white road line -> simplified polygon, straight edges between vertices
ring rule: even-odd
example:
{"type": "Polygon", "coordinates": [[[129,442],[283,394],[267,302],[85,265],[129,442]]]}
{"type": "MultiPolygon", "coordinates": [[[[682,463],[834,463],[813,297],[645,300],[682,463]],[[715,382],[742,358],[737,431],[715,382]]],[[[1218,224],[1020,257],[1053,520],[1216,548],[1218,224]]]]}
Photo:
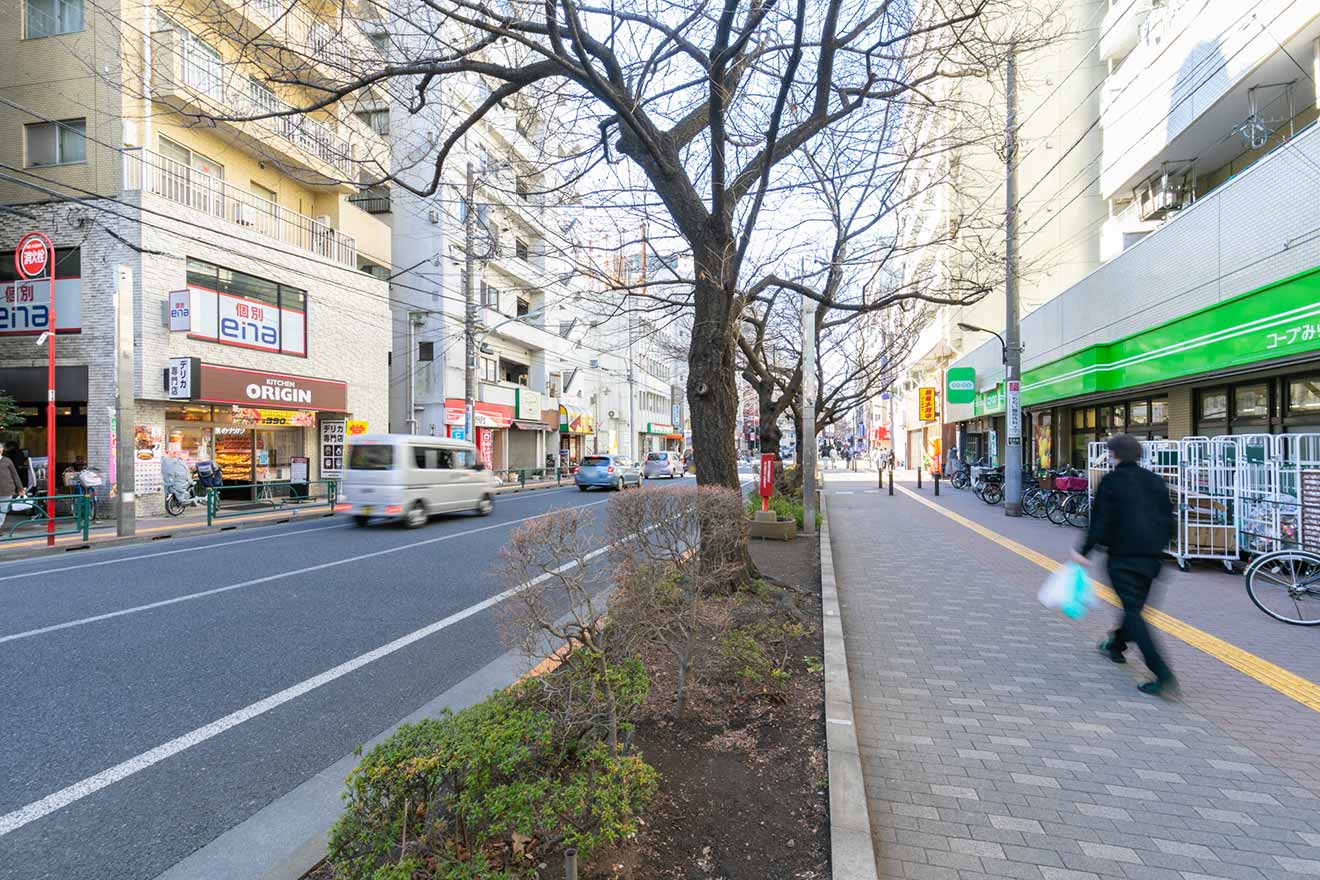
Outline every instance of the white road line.
{"type": "MultiPolygon", "coordinates": [[[[284,538],[334,528],[347,528],[349,523],[340,522],[330,525],[300,529],[282,529],[289,522],[256,527],[262,529],[282,528],[279,534],[267,535],[211,544],[203,544],[182,548],[103,560],[47,569],[36,569],[17,574],[0,576],[0,582],[39,576],[145,559],[157,558],[183,553],[209,550],[252,542],[284,538]]],[[[553,490],[539,490],[498,496],[500,503],[536,496],[544,497],[570,487],[558,487],[553,490]]],[[[0,561],[0,566],[6,566],[39,561],[29,558],[4,561],[0,561]]],[[[208,533],[200,532],[194,535],[181,535],[185,539],[195,539],[207,537],[208,533]]]]}
{"type": "MultiPolygon", "coordinates": [[[[511,526],[553,514],[558,511],[550,511],[518,519],[453,533],[315,565],[304,567],[159,601],[7,635],[0,638],[0,644],[31,638],[36,636],[164,607],[258,585],[285,578],[327,569],[437,543],[486,531],[511,526]]],[[[576,506],[582,508],[596,506],[607,502],[600,501],[576,506]]]]}
{"type": "MultiPolygon", "coordinates": [[[[109,786],[280,706],[479,613],[526,589],[576,565],[574,561],[421,628],[194,730],[0,817],[0,837],[5,835],[109,786]]],[[[584,555],[583,561],[591,560],[610,549],[608,545],[584,555]]]]}

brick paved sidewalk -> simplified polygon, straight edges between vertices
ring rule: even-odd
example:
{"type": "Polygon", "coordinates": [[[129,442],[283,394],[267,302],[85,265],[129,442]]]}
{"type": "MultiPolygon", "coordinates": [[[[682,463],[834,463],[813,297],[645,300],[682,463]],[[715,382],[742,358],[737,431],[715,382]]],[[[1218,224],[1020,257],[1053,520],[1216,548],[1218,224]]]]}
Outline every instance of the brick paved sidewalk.
{"type": "Polygon", "coordinates": [[[1145,671],[1136,654],[1125,667],[1110,664],[1094,650],[1113,613],[1106,605],[1078,624],[1042,608],[1034,598],[1044,570],[910,499],[865,492],[851,474],[826,475],[830,525],[857,724],[877,859],[882,877],[963,880],[998,876],[1036,880],[1236,880],[1320,876],[1320,715],[1167,635],[1161,641],[1184,686],[1184,699],[1174,702],[1143,696],[1134,687],[1145,671]]]}

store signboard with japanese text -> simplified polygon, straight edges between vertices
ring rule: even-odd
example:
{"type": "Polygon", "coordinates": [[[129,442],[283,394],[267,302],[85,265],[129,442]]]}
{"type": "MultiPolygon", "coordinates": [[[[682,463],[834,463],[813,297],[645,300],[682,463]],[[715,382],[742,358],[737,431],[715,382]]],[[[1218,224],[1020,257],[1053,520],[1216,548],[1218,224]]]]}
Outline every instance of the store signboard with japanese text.
{"type": "Polygon", "coordinates": [[[186,289],[170,292],[167,305],[168,323],[169,330],[173,332],[179,331],[186,332],[191,330],[191,290],[186,289]]]}
{"type": "MultiPolygon", "coordinates": [[[[239,347],[304,357],[307,353],[306,315],[301,311],[198,287],[189,287],[187,331],[189,338],[205,340],[239,347]]],[[[174,316],[171,312],[171,329],[174,329],[174,316]]],[[[171,295],[171,309],[174,304],[174,295],[171,295]]]]}
{"type": "MultiPolygon", "coordinates": [[[[0,285],[0,336],[36,335],[49,330],[50,296],[49,281],[12,281],[0,285]]],[[[81,333],[81,278],[55,280],[56,329],[60,333],[81,333]]]]}
{"type": "Polygon", "coordinates": [[[1008,444],[1015,446],[1020,444],[1022,431],[1020,399],[1020,382],[1015,380],[1006,382],[1006,439],[1008,444]]]}
{"type": "Polygon", "coordinates": [[[936,389],[933,387],[921,387],[918,391],[918,419],[923,422],[935,421],[936,417],[936,389]]]}
{"type": "Polygon", "coordinates": [[[163,491],[161,461],[164,432],[160,425],[136,425],[134,429],[135,455],[134,491],[141,496],[152,495],[163,491]]]}
{"type": "Polygon", "coordinates": [[[368,422],[365,420],[347,420],[345,423],[345,436],[350,439],[368,433],[368,422]]]}
{"type": "Polygon", "coordinates": [[[316,415],[313,411],[283,410],[232,406],[232,423],[236,425],[259,427],[312,427],[315,423],[316,415]]]}
{"type": "Polygon", "coordinates": [[[481,461],[489,468],[493,467],[494,457],[494,433],[493,429],[487,428],[477,428],[478,443],[477,444],[481,461]]]}
{"type": "Polygon", "coordinates": [[[947,401],[951,404],[965,404],[974,403],[976,396],[975,369],[970,367],[955,367],[947,369],[946,384],[947,401]]]}
{"type": "Polygon", "coordinates": [[[342,473],[345,450],[346,424],[345,420],[326,420],[321,423],[320,445],[321,449],[321,464],[320,473],[323,478],[330,477],[338,477],[342,473]]]}
{"type": "Polygon", "coordinates": [[[195,357],[170,358],[166,372],[166,385],[168,398],[172,400],[191,400],[198,391],[200,383],[200,359],[195,357]]]}
{"type": "Polygon", "coordinates": [[[267,372],[202,363],[200,367],[199,388],[195,400],[246,406],[343,412],[347,410],[347,384],[342,381],[267,372]]]}
{"type": "Polygon", "coordinates": [[[541,417],[541,397],[540,393],[520,387],[517,391],[516,408],[516,418],[522,421],[539,421],[541,417]]]}

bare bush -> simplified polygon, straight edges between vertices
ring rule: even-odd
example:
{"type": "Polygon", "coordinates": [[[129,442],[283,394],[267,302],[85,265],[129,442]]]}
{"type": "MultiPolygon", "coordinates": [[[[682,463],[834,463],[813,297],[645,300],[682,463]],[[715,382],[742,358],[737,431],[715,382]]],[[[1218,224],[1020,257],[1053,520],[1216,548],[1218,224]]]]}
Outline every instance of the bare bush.
{"type": "Polygon", "coordinates": [[[590,562],[604,551],[589,549],[600,539],[594,532],[594,513],[584,509],[565,509],[528,522],[515,531],[501,554],[503,579],[512,593],[502,607],[501,627],[505,642],[535,661],[550,655],[559,662],[553,673],[542,677],[541,686],[561,731],[575,739],[597,736],[607,744],[611,757],[617,755],[631,730],[631,719],[644,700],[648,685],[640,662],[628,652],[625,644],[613,638],[605,624],[604,576],[590,567],[590,562]]]}
{"type": "Polygon", "coordinates": [[[746,542],[746,521],[739,492],[719,487],[678,487],[635,493],[623,493],[610,500],[607,511],[615,585],[610,604],[611,626],[625,642],[636,645],[648,644],[662,646],[674,659],[676,678],[674,717],[682,715],[692,672],[701,652],[729,626],[727,603],[722,601],[723,588],[738,577],[743,569],[736,550],[746,542]]]}

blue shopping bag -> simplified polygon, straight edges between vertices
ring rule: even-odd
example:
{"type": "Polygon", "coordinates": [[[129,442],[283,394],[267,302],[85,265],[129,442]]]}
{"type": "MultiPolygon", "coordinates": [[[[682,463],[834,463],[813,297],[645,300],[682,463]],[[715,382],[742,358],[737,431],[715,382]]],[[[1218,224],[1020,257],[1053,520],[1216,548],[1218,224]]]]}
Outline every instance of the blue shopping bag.
{"type": "Polygon", "coordinates": [[[1073,562],[1066,562],[1049,575],[1039,590],[1038,599],[1045,607],[1060,611],[1066,616],[1074,620],[1082,618],[1095,602],[1095,593],[1089,577],[1083,567],[1073,562]]]}

